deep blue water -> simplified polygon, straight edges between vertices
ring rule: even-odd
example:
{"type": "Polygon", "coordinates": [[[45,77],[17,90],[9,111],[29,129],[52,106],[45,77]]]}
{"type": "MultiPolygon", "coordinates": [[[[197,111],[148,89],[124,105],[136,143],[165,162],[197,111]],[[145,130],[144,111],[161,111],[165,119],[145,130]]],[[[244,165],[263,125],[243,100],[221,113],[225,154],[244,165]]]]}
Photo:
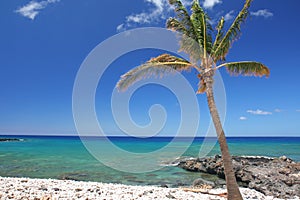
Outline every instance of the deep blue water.
{"type": "MultiPolygon", "coordinates": [[[[21,142],[0,142],[0,176],[11,177],[54,178],[61,179],[71,179],[89,181],[110,182],[139,185],[154,185],[167,184],[171,186],[182,185],[189,185],[195,178],[202,177],[208,179],[216,179],[216,177],[204,174],[188,172],[173,166],[165,166],[166,162],[172,161],[177,157],[177,153],[185,146],[189,148],[181,156],[195,157],[198,156],[200,148],[212,145],[212,149],[207,156],[212,156],[220,153],[218,145],[214,145],[215,138],[211,138],[204,142],[204,138],[195,138],[191,145],[187,146],[189,139],[190,138],[180,138],[173,142],[171,137],[140,139],[142,138],[110,137],[108,141],[102,138],[91,137],[84,140],[85,144],[97,145],[101,147],[101,152],[107,156],[117,166],[124,166],[134,170],[134,166],[145,168],[151,163],[158,166],[159,170],[142,173],[131,173],[119,171],[106,166],[92,156],[83,144],[79,137],[53,136],[8,136],[0,135],[0,138],[21,138],[25,140],[21,142]],[[118,153],[107,144],[111,143],[127,152],[138,154],[148,155],[152,152],[161,150],[172,141],[174,145],[170,150],[154,156],[144,156],[126,163],[129,158],[125,157],[118,153]]],[[[277,157],[284,155],[291,158],[296,161],[300,161],[300,137],[228,137],[228,144],[232,155],[245,155],[277,157]]]]}

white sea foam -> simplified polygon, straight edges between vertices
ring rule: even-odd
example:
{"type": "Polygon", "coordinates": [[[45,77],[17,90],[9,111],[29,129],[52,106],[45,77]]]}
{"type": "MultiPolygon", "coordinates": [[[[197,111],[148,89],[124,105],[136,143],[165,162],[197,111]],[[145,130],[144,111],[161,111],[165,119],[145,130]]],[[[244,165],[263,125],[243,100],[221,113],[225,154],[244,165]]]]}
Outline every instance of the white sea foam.
{"type": "Polygon", "coordinates": [[[160,166],[177,166],[179,165],[181,161],[193,160],[196,158],[192,157],[178,157],[173,160],[167,161],[162,161],[160,164],[160,166]]]}

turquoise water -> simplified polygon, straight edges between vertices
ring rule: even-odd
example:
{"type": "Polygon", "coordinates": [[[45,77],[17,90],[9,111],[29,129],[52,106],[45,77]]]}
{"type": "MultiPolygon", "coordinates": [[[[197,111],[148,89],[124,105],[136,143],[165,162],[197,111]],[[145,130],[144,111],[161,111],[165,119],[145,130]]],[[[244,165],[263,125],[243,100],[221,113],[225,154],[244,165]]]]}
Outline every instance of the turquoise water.
{"type": "MultiPolygon", "coordinates": [[[[211,180],[217,179],[216,177],[200,173],[196,173],[188,172],[173,166],[165,166],[161,159],[157,164],[164,167],[156,171],[135,174],[123,172],[107,167],[96,159],[87,151],[79,137],[52,137],[30,136],[0,136],[0,137],[23,138],[23,142],[0,142],[0,176],[11,177],[53,178],[60,179],[67,179],[119,183],[138,185],[159,185],[166,184],[170,186],[190,185],[193,180],[200,177],[211,180]]],[[[284,155],[300,162],[300,137],[286,138],[282,137],[272,138],[253,138],[241,137],[243,138],[228,138],[228,144],[233,155],[255,155],[275,157],[284,155]]],[[[173,138],[157,138],[143,139],[114,137],[109,139],[117,146],[125,150],[136,153],[146,153],[161,149],[170,142],[173,138]]],[[[196,138],[183,156],[196,157],[203,142],[203,138],[196,138]]],[[[124,158],[118,157],[112,150],[105,146],[106,140],[101,142],[105,152],[109,152],[113,156],[112,158],[121,165],[124,158]]],[[[132,163],[140,166],[147,165],[150,160],[142,159],[132,163]]],[[[176,146],[183,146],[187,144],[187,140],[184,138],[176,142],[176,146]]],[[[220,154],[219,147],[215,145],[209,155],[220,154]]],[[[88,139],[93,142],[93,138],[88,139]]],[[[172,151],[176,151],[175,147],[172,151]]],[[[170,160],[174,159],[170,157],[170,160]]]]}

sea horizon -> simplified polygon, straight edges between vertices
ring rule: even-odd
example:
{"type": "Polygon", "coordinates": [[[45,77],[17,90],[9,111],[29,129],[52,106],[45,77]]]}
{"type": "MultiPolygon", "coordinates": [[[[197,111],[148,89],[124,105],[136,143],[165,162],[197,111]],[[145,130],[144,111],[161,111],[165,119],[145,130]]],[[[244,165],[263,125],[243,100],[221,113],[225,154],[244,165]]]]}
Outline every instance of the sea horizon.
{"type": "MultiPolygon", "coordinates": [[[[28,137],[53,137],[90,137],[109,138],[138,138],[142,139],[159,138],[217,138],[217,135],[216,137],[202,136],[194,136],[196,137],[190,136],[162,136],[142,137],[138,137],[122,135],[110,135],[106,136],[90,135],[86,135],[82,136],[78,135],[62,135],[56,134],[58,135],[44,134],[46,135],[40,134],[0,134],[0,138],[3,137],[28,137]]],[[[282,136],[274,135],[275,136],[269,135],[261,136],[257,136],[253,135],[255,136],[229,136],[225,137],[228,139],[229,138],[300,138],[300,136],[291,135],[286,136],[282,136]]]]}

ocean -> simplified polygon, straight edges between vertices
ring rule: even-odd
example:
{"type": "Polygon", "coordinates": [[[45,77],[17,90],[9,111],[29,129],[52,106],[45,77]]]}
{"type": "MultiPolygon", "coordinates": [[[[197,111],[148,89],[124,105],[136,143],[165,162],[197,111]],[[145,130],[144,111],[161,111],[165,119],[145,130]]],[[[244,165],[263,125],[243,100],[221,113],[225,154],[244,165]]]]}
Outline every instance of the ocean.
{"type": "MultiPolygon", "coordinates": [[[[139,138],[121,137],[111,137],[106,140],[92,137],[83,142],[79,137],[67,136],[7,136],[1,135],[0,138],[21,138],[23,141],[0,142],[0,176],[5,177],[19,177],[42,178],[67,179],[85,181],[94,181],[108,183],[119,183],[133,185],[166,185],[170,187],[189,185],[196,179],[200,177],[209,180],[216,180],[217,177],[201,173],[188,172],[169,163],[179,156],[190,157],[197,157],[199,154],[199,149],[207,145],[213,148],[206,156],[212,156],[220,153],[218,145],[214,141],[214,137],[210,140],[206,141],[202,138],[195,138],[189,145],[189,139],[185,138],[177,139],[174,143],[173,138],[163,137],[143,139],[139,138]],[[103,154],[107,155],[114,164],[108,163],[112,168],[107,166],[107,160],[103,164],[90,153],[86,143],[94,143],[97,141],[103,154]],[[126,152],[136,155],[147,155],[138,157],[139,159],[132,160],[123,154],[119,154],[106,143],[110,143],[126,152]],[[150,170],[140,173],[132,173],[125,170],[127,169],[135,169],[136,165],[140,169],[146,169],[150,162],[155,167],[155,171],[150,170]],[[154,156],[147,156],[164,148],[164,147],[173,141],[172,152],[165,151],[154,156]],[[183,146],[187,146],[187,151],[181,152],[183,146]]],[[[232,155],[266,156],[271,157],[278,157],[284,155],[296,161],[300,161],[300,137],[228,137],[228,144],[232,155]]]]}

